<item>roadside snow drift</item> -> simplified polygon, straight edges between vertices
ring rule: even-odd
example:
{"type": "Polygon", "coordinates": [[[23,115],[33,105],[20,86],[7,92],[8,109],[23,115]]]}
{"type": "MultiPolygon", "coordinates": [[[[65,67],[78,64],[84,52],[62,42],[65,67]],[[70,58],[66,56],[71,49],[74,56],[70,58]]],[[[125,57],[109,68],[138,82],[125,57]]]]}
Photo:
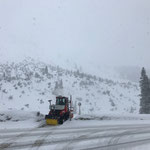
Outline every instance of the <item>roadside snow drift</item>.
{"type": "Polygon", "coordinates": [[[38,127],[44,123],[45,123],[44,116],[45,115],[43,115],[38,112],[31,112],[14,110],[12,111],[1,111],[0,114],[0,129],[17,128],[29,128],[38,127]]]}

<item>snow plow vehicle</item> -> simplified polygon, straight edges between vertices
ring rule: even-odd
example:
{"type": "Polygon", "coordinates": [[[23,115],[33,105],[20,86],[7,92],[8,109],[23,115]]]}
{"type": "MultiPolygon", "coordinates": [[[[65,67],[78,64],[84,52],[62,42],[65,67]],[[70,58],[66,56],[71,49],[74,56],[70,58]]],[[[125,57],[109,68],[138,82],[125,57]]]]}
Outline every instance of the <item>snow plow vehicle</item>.
{"type": "Polygon", "coordinates": [[[73,110],[71,96],[69,101],[68,97],[59,96],[57,97],[56,98],[56,103],[55,105],[51,105],[51,101],[53,100],[49,100],[50,104],[50,109],[49,114],[45,116],[47,126],[48,125],[54,125],[63,124],[64,122],[65,121],[69,119],[71,120],[72,117],[73,119],[73,110]]]}

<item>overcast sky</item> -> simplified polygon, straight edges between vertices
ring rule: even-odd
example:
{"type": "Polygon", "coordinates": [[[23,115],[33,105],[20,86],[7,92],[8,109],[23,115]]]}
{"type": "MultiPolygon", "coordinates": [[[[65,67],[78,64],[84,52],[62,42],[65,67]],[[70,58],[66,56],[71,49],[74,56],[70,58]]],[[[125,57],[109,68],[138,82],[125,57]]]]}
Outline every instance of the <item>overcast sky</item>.
{"type": "Polygon", "coordinates": [[[81,63],[92,62],[99,64],[114,65],[150,66],[150,0],[0,0],[0,60],[21,59],[25,56],[37,57],[43,60],[49,61],[55,58],[55,62],[59,58],[68,59],[81,62],[81,63]]]}

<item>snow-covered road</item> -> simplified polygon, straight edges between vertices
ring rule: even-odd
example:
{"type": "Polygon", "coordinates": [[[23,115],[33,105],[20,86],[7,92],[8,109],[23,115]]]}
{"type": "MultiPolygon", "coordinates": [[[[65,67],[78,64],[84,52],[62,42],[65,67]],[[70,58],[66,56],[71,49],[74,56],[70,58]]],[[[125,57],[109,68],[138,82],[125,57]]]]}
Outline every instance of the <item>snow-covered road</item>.
{"type": "Polygon", "coordinates": [[[14,150],[15,149],[21,149],[26,150],[24,149],[37,150],[35,149],[42,150],[73,150],[71,149],[79,150],[77,149],[86,150],[101,149],[108,150],[127,149],[131,150],[132,149],[149,150],[150,148],[150,125],[148,124],[143,124],[145,125],[140,124],[138,125],[134,124],[130,125],[129,124],[127,125],[108,125],[92,126],[72,127],[60,126],[52,127],[50,126],[42,128],[22,129],[18,129],[0,130],[0,150],[6,149],[10,150],[10,149],[14,150]]]}

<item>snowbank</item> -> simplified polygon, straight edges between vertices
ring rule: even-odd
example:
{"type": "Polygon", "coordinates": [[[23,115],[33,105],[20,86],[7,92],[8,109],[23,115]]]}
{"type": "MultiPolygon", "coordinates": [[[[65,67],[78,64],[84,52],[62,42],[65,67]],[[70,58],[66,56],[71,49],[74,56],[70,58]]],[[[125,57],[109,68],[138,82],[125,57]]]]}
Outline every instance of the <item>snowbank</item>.
{"type": "Polygon", "coordinates": [[[123,115],[121,114],[122,115],[116,114],[111,114],[113,115],[107,114],[104,114],[100,115],[79,115],[74,118],[76,120],[150,120],[150,115],[136,114],[123,115]]]}
{"type": "Polygon", "coordinates": [[[38,127],[45,121],[44,119],[44,115],[43,115],[38,112],[33,112],[17,110],[14,110],[10,111],[1,111],[0,114],[0,129],[17,128],[33,128],[38,127]]]}
{"type": "Polygon", "coordinates": [[[106,126],[109,127],[116,127],[116,125],[125,126],[132,125],[133,127],[137,125],[148,125],[149,127],[150,121],[150,115],[120,115],[114,114],[110,115],[104,114],[106,115],[98,115],[100,116],[92,115],[80,115],[73,117],[75,118],[71,120],[73,121],[68,121],[63,124],[60,128],[85,128],[94,127],[95,129],[96,125],[98,127],[106,126]]]}

